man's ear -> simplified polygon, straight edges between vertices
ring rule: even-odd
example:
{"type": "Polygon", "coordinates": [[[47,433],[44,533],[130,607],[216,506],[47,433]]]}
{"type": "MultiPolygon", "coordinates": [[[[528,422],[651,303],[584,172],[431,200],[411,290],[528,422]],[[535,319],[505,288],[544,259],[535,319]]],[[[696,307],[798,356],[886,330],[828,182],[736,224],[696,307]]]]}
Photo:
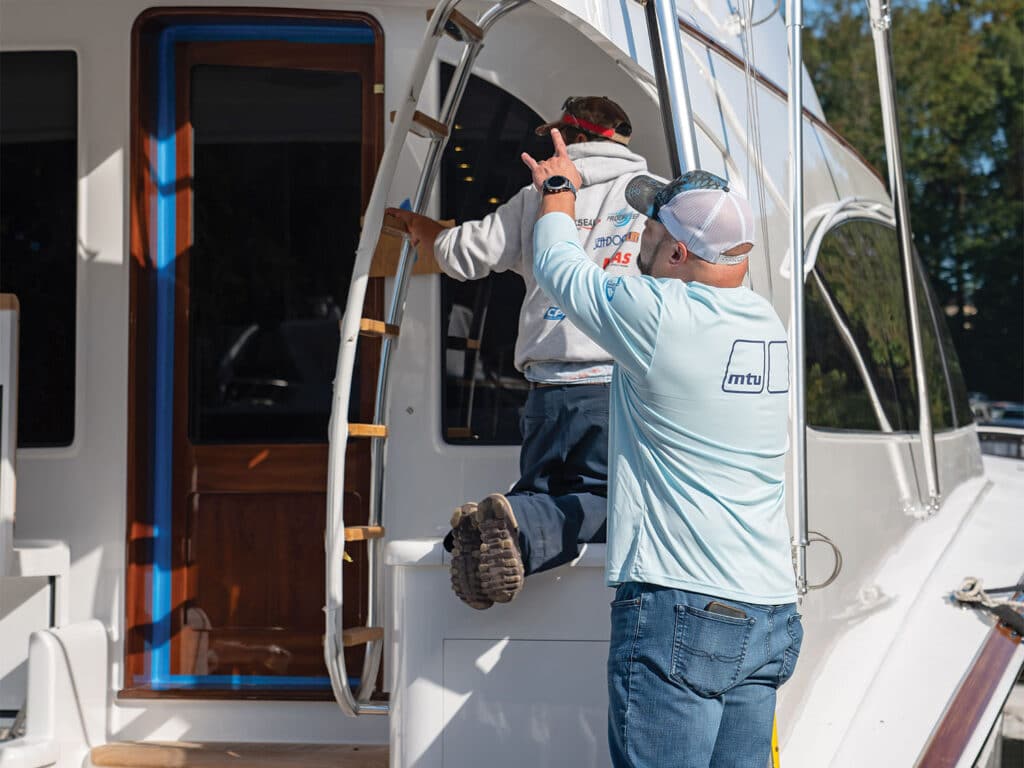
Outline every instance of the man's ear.
{"type": "Polygon", "coordinates": [[[673,252],[670,258],[671,263],[676,266],[686,263],[692,256],[687,247],[682,242],[675,242],[673,252]]]}

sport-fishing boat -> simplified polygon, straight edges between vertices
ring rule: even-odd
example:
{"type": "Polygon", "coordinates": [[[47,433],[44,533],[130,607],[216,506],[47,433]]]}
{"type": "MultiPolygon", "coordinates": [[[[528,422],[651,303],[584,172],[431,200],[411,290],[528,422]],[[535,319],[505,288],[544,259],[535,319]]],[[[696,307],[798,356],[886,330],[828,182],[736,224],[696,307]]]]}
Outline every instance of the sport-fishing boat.
{"type": "MultiPolygon", "coordinates": [[[[792,426],[788,471],[795,572],[806,633],[795,677],[780,692],[775,763],[790,766],[973,766],[1024,660],[1013,625],[1024,561],[1024,463],[981,454],[957,357],[912,242],[892,94],[888,7],[870,4],[889,160],[883,177],[830,127],[801,64],[801,5],[709,0],[528,0],[294,4],[152,5],[145,3],[0,0],[0,280],[0,715],[2,768],[109,766],[605,766],[608,607],[603,544],[589,544],[571,565],[531,577],[514,603],[474,612],[452,596],[442,539],[452,507],[510,486],[517,476],[519,415],[529,388],[511,363],[523,283],[509,272],[459,284],[419,259],[383,208],[401,204],[455,223],[487,215],[529,181],[518,154],[549,152],[532,133],[569,95],[609,95],[629,112],[633,146],[661,176],[699,167],[725,177],[752,200],[759,236],[748,285],[771,301],[790,329],[789,357],[764,384],[790,391],[792,426]]],[[[614,217],[579,225],[602,229],[610,260],[636,253],[614,217]]]]}

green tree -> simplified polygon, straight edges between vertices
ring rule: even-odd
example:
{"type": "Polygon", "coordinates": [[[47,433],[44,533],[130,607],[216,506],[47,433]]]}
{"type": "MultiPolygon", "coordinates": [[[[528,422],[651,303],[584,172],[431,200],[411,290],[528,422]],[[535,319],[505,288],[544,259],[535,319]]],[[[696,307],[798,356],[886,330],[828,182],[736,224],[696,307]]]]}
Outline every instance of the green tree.
{"type": "MultiPolygon", "coordinates": [[[[970,388],[983,391],[997,398],[1024,399],[1024,309],[1022,275],[1024,263],[1024,6],[1017,0],[927,0],[923,2],[902,2],[894,8],[892,32],[898,113],[915,241],[948,319],[970,388]]],[[[872,40],[864,5],[828,0],[810,14],[805,49],[807,66],[829,122],[879,170],[886,167],[872,40]]]]}

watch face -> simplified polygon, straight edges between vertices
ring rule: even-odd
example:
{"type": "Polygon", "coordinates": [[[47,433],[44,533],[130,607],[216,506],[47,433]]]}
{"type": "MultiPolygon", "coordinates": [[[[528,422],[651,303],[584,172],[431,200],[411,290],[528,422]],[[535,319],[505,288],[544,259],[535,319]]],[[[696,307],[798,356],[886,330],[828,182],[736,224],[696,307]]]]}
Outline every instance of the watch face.
{"type": "Polygon", "coordinates": [[[572,185],[568,178],[560,175],[548,177],[544,182],[543,187],[545,191],[556,192],[566,190],[572,190],[572,185]]]}

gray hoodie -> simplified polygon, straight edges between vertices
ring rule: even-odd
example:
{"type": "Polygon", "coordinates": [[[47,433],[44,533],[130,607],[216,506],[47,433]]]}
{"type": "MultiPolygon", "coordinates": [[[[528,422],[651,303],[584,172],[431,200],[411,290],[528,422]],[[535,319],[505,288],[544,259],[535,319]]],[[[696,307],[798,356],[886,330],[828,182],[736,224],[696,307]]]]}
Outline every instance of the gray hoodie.
{"type": "MultiPolygon", "coordinates": [[[[542,195],[530,184],[482,220],[468,222],[442,232],[435,241],[435,255],[445,274],[460,281],[481,279],[491,273],[512,270],[523,278],[527,290],[520,314],[514,365],[532,381],[565,381],[567,376],[585,381],[606,380],[610,375],[611,357],[567,320],[557,305],[538,287],[533,274],[533,231],[542,195]]],[[[619,274],[638,274],[637,257],[645,218],[629,207],[624,198],[625,185],[636,175],[647,173],[646,160],[620,144],[606,141],[591,141],[570,145],[567,152],[581,174],[583,184],[576,201],[576,222],[581,244],[590,258],[604,269],[619,274]]]]}

